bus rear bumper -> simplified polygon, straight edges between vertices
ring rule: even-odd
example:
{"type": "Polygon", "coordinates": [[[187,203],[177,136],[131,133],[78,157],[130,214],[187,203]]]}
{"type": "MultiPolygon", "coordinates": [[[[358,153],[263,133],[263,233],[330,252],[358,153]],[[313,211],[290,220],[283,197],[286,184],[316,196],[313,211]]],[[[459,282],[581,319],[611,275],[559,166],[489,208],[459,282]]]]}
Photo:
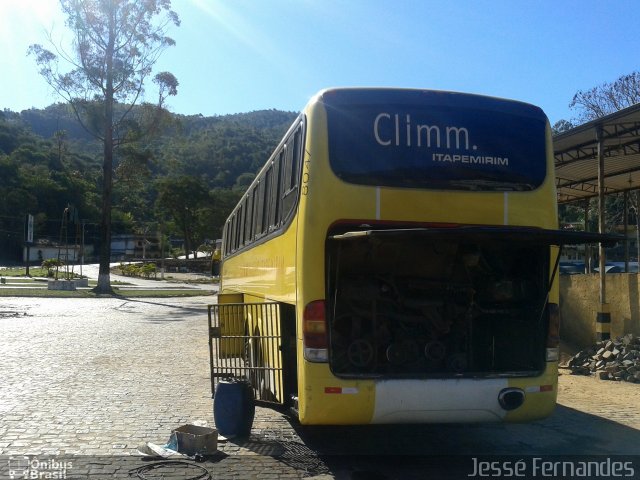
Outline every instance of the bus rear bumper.
{"type": "MultiPolygon", "coordinates": [[[[557,363],[549,362],[541,375],[532,377],[417,379],[383,379],[339,380],[331,375],[322,375],[320,384],[308,385],[304,390],[308,395],[303,400],[303,407],[300,412],[300,423],[309,425],[366,424],[472,423],[499,422],[526,422],[545,418],[554,412],[557,396],[557,363]]],[[[314,369],[320,370],[323,365],[317,364],[314,369]]]]}
{"type": "Polygon", "coordinates": [[[545,370],[540,376],[532,377],[493,378],[475,379],[379,380],[375,382],[375,400],[371,423],[465,423],[488,422],[524,422],[542,419],[554,412],[557,398],[557,363],[549,362],[545,370]]]}
{"type": "Polygon", "coordinates": [[[494,422],[503,421],[507,413],[498,403],[499,392],[508,387],[508,379],[473,380],[473,379],[446,380],[432,379],[430,380],[391,380],[377,381],[375,389],[375,405],[371,423],[381,424],[386,423],[453,423],[494,422]]]}

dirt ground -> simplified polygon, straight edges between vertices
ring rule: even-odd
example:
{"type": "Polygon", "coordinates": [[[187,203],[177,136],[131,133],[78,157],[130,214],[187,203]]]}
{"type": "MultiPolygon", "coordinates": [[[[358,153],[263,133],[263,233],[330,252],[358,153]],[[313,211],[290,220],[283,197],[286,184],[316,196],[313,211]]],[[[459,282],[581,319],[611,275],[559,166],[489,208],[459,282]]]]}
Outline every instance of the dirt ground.
{"type": "Polygon", "coordinates": [[[565,342],[561,342],[560,368],[559,372],[558,403],[583,412],[623,423],[640,429],[640,384],[598,379],[595,375],[586,376],[582,375],[572,375],[570,369],[561,367],[566,365],[570,358],[578,352],[578,348],[565,342]]]}
{"type": "Polygon", "coordinates": [[[571,375],[570,370],[560,368],[558,395],[558,403],[586,413],[616,421],[640,429],[640,384],[597,379],[595,375],[588,376],[571,375]]]}

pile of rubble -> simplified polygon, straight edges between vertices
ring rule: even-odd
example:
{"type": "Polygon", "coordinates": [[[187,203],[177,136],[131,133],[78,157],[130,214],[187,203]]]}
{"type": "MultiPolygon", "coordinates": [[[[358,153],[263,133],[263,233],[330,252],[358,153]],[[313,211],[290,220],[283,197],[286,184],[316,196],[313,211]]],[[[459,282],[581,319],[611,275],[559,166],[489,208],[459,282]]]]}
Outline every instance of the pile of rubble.
{"type": "Polygon", "coordinates": [[[640,383],[640,337],[634,337],[631,333],[613,340],[609,340],[598,342],[593,346],[579,352],[570,359],[567,365],[573,375],[588,375],[595,373],[602,380],[626,381],[633,383],[640,383]]]}

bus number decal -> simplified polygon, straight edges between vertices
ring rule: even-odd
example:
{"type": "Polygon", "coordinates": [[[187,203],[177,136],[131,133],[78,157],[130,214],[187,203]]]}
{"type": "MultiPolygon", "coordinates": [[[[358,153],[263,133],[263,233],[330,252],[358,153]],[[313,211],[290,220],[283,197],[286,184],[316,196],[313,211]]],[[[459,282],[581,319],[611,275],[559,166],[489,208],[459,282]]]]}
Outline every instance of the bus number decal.
{"type": "Polygon", "coordinates": [[[310,159],[307,157],[304,162],[304,169],[302,177],[302,195],[307,195],[308,193],[308,185],[310,176],[309,175],[309,169],[310,159]]]}

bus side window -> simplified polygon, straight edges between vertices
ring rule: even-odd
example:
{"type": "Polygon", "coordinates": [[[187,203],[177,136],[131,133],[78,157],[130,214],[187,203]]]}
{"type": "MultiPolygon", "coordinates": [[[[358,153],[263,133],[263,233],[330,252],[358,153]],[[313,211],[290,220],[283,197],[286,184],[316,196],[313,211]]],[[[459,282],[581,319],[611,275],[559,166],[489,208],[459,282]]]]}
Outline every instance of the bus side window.
{"type": "Polygon", "coordinates": [[[239,248],[240,244],[239,233],[239,223],[241,216],[241,212],[239,209],[234,217],[233,224],[234,234],[233,232],[234,245],[233,250],[235,251],[239,248]]]}
{"type": "Polygon", "coordinates": [[[260,231],[261,235],[268,234],[270,222],[271,196],[273,172],[273,166],[270,166],[267,170],[264,177],[263,188],[260,196],[262,204],[261,220],[260,225],[260,231]]]}
{"type": "Polygon", "coordinates": [[[283,143],[273,156],[267,168],[261,173],[253,187],[247,191],[230,217],[223,233],[224,243],[226,247],[225,256],[247,247],[264,236],[279,229],[287,220],[293,211],[297,202],[303,153],[303,124],[299,123],[296,129],[285,139],[283,143]]]}
{"type": "Polygon", "coordinates": [[[245,197],[245,203],[246,207],[244,215],[245,215],[244,228],[244,234],[243,239],[244,245],[248,245],[251,241],[251,235],[253,215],[253,210],[252,212],[253,204],[253,195],[252,197],[253,191],[249,191],[245,197]]]}
{"type": "Polygon", "coordinates": [[[230,243],[228,252],[233,252],[237,249],[235,240],[236,236],[235,227],[237,215],[237,214],[238,213],[234,214],[231,220],[229,227],[229,234],[228,232],[230,243]]]}
{"type": "Polygon", "coordinates": [[[223,231],[224,249],[225,257],[230,251],[231,253],[231,241],[230,228],[232,222],[230,218],[225,224],[223,231]]]}
{"type": "Polygon", "coordinates": [[[238,210],[236,226],[236,243],[238,249],[243,245],[244,241],[244,200],[238,210]]]}
{"type": "Polygon", "coordinates": [[[281,220],[282,202],[282,177],[284,158],[284,150],[281,150],[277,156],[276,160],[274,162],[274,185],[271,196],[272,206],[272,215],[270,219],[270,225],[272,230],[279,228],[281,220]]]}
{"type": "Polygon", "coordinates": [[[293,154],[292,167],[290,188],[294,189],[298,187],[300,178],[300,171],[302,156],[301,146],[302,144],[302,128],[303,127],[299,126],[294,133],[293,138],[293,154]]]}
{"type": "Polygon", "coordinates": [[[282,219],[285,220],[293,209],[296,203],[299,178],[301,155],[301,138],[302,128],[299,126],[287,141],[285,148],[285,169],[283,177],[284,188],[283,203],[283,212],[282,219]]]}
{"type": "Polygon", "coordinates": [[[256,240],[262,236],[262,222],[263,208],[264,186],[265,182],[262,178],[254,188],[252,193],[253,215],[252,240],[256,240]]]}

